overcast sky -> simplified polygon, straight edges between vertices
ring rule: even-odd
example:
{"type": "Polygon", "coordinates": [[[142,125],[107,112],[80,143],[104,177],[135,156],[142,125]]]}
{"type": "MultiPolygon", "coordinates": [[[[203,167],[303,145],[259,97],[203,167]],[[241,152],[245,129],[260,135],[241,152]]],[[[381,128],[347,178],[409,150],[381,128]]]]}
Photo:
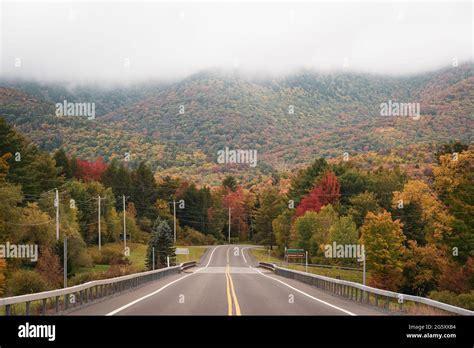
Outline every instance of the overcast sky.
{"type": "Polygon", "coordinates": [[[1,76],[51,80],[66,80],[78,83],[97,81],[134,81],[148,79],[180,78],[201,70],[210,68],[235,69],[251,73],[284,73],[303,68],[312,68],[316,70],[353,70],[394,74],[414,73],[451,65],[453,60],[473,61],[473,7],[471,2],[400,2],[396,3],[366,2],[322,2],[206,3],[126,2],[34,2],[5,2],[1,3],[1,76]]]}

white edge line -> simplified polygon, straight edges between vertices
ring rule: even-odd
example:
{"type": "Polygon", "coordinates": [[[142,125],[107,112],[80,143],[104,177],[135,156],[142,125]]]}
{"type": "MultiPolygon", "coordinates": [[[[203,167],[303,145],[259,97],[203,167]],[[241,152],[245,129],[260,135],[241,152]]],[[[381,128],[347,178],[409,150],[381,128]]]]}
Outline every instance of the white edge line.
{"type": "Polygon", "coordinates": [[[241,249],[241,253],[243,258],[245,262],[246,264],[247,262],[247,261],[244,254],[244,250],[248,249],[249,248],[251,247],[245,247],[241,249]]]}
{"type": "Polygon", "coordinates": [[[107,316],[111,316],[125,309],[130,307],[143,300],[155,295],[165,289],[169,286],[179,281],[195,274],[208,267],[212,259],[214,252],[220,246],[216,246],[212,251],[208,262],[206,266],[191,274],[186,275],[171,282],[167,284],[155,291],[142,297],[135,300],[109,313],[105,315],[107,316]]]}
{"type": "Polygon", "coordinates": [[[250,266],[250,268],[252,268],[257,271],[257,272],[263,276],[271,279],[275,281],[279,282],[292,289],[314,300],[322,303],[326,305],[341,311],[352,316],[356,316],[356,314],[346,310],[322,300],[317,298],[302,291],[280,280],[269,276],[262,273],[261,271],[254,267],[250,266]]]}

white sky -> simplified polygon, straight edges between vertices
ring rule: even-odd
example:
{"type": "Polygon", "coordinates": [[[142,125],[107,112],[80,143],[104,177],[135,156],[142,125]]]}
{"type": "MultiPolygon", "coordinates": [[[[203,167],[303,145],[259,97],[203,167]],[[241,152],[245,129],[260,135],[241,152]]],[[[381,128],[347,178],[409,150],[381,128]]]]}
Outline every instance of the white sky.
{"type": "Polygon", "coordinates": [[[266,1],[262,3],[202,3],[198,2],[186,3],[109,1],[105,3],[93,2],[14,2],[4,1],[0,4],[1,16],[0,73],[2,77],[17,77],[44,80],[66,80],[77,83],[97,81],[117,82],[182,77],[201,70],[210,68],[235,69],[252,73],[283,73],[302,68],[313,68],[317,70],[359,70],[377,73],[401,74],[414,73],[451,65],[454,57],[460,62],[473,60],[473,6],[471,2],[355,2],[309,2],[299,3],[266,1]],[[15,58],[21,59],[21,67],[15,67],[15,58]]]}

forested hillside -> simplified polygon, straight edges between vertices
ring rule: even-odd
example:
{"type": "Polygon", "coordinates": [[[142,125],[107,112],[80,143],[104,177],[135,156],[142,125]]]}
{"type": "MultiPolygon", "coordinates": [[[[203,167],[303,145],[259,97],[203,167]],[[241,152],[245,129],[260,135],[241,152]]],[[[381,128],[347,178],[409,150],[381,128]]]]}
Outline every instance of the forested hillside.
{"type": "MultiPolygon", "coordinates": [[[[58,84],[45,84],[4,81],[0,90],[0,114],[42,149],[52,152],[61,147],[83,159],[92,160],[102,157],[107,161],[130,153],[135,163],[144,160],[150,161],[152,168],[166,174],[178,174],[207,184],[217,184],[230,173],[247,182],[258,181],[277,171],[288,170],[306,163],[319,156],[338,158],[345,152],[353,155],[371,151],[381,153],[404,151],[409,147],[423,150],[454,139],[469,143],[473,140],[474,81],[472,63],[414,76],[396,77],[349,73],[320,74],[310,71],[302,71],[285,77],[252,79],[245,76],[215,71],[202,72],[175,83],[146,84],[104,89],[96,86],[69,87],[58,84]],[[258,167],[250,170],[246,165],[216,166],[216,153],[226,146],[231,148],[254,149],[258,151],[258,167]],[[54,104],[64,101],[96,103],[96,118],[92,120],[76,117],[57,118],[54,114],[54,104]],[[389,100],[407,103],[420,103],[421,118],[380,116],[380,104],[389,100]]],[[[432,156],[422,161],[433,162],[432,156]]]]}

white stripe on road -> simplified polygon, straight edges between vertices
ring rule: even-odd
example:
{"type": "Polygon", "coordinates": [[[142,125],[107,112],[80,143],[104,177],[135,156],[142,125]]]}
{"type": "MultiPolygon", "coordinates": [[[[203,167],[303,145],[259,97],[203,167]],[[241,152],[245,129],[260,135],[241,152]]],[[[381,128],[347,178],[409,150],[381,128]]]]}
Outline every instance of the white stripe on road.
{"type": "Polygon", "coordinates": [[[250,247],[245,247],[241,249],[241,253],[245,262],[246,264],[247,262],[247,261],[244,254],[244,250],[248,249],[250,247]]]}
{"type": "Polygon", "coordinates": [[[204,268],[202,268],[191,274],[186,275],[171,282],[165,285],[159,289],[149,294],[135,300],[109,313],[105,315],[107,316],[111,316],[125,309],[130,307],[143,300],[155,295],[165,289],[169,286],[179,281],[195,274],[208,267],[212,259],[213,255],[215,251],[220,246],[216,246],[212,251],[208,262],[204,268]]]}
{"type": "Polygon", "coordinates": [[[324,304],[333,308],[341,311],[352,316],[356,316],[356,314],[346,310],[322,300],[317,298],[302,291],[280,280],[269,276],[263,273],[259,270],[256,268],[249,266],[252,268],[262,275],[263,276],[269,278],[282,284],[314,300],[324,304]]]}

